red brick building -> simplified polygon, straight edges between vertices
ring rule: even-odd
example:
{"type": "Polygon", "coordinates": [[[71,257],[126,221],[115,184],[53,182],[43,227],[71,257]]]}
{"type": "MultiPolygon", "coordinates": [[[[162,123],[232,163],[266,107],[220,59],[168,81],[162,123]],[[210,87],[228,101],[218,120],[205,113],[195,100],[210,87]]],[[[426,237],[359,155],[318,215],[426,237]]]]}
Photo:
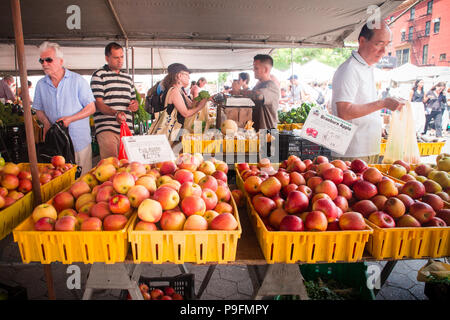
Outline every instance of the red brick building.
{"type": "Polygon", "coordinates": [[[405,1],[398,9],[385,20],[389,23],[393,34],[392,45],[388,53],[393,56],[397,57],[397,67],[407,62],[419,66],[450,66],[450,0],[433,0],[413,1],[405,1]]]}

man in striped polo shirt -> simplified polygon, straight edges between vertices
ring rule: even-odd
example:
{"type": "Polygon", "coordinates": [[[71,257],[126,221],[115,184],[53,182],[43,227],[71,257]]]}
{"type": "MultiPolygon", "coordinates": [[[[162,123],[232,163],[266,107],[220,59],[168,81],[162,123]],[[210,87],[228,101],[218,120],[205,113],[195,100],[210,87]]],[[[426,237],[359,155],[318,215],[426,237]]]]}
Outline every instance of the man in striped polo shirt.
{"type": "Polygon", "coordinates": [[[124,59],[123,47],[113,41],[105,47],[105,59],[107,63],[102,68],[95,71],[92,76],[90,85],[95,98],[96,111],[94,114],[94,121],[97,139],[99,146],[101,159],[112,157],[118,157],[120,141],[120,125],[125,120],[131,132],[133,131],[132,112],[137,111],[138,105],[131,76],[121,71],[124,59]]]}

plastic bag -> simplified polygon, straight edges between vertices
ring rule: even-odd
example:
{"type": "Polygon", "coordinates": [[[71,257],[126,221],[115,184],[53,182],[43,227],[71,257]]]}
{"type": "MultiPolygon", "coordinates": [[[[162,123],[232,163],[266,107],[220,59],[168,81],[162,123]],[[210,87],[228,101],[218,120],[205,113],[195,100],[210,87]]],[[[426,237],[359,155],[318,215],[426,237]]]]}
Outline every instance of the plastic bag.
{"type": "Polygon", "coordinates": [[[450,279],[450,266],[449,264],[434,260],[430,259],[418,272],[417,279],[418,281],[425,282],[429,281],[429,277],[433,277],[437,279],[450,279]]]}
{"type": "Polygon", "coordinates": [[[396,111],[392,113],[385,154],[384,155],[383,163],[392,163],[398,160],[402,160],[410,164],[418,164],[420,160],[420,154],[417,142],[415,124],[412,107],[407,100],[401,111],[396,111]]]}
{"type": "Polygon", "coordinates": [[[128,159],[124,146],[122,141],[122,137],[131,136],[132,136],[132,134],[126,122],[124,120],[121,124],[120,136],[119,155],[119,157],[118,155],[119,160],[124,159],[128,159]]]}

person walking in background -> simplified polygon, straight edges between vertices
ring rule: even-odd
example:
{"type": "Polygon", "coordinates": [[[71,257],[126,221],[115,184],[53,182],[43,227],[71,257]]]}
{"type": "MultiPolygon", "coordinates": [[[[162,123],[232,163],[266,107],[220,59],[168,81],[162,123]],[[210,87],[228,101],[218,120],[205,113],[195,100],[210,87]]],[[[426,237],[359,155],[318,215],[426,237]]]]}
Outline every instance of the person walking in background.
{"type": "Polygon", "coordinates": [[[422,133],[423,136],[427,133],[429,124],[432,119],[434,119],[434,124],[436,132],[436,137],[442,137],[442,117],[443,113],[442,106],[442,101],[445,96],[441,96],[442,91],[444,90],[446,86],[444,82],[439,82],[430,89],[427,93],[424,99],[426,114],[426,119],[424,131],[422,133]]]}
{"type": "Polygon", "coordinates": [[[422,132],[424,129],[425,119],[425,115],[424,94],[424,81],[421,79],[417,79],[414,84],[410,92],[409,97],[409,101],[411,102],[411,106],[414,114],[414,118],[416,126],[416,132],[422,132]]]}
{"type": "Polygon", "coordinates": [[[248,90],[249,88],[250,75],[249,74],[245,72],[241,72],[240,74],[239,72],[238,82],[239,80],[239,85],[242,89],[243,90],[248,90]]]}
{"type": "Polygon", "coordinates": [[[75,160],[76,164],[82,167],[82,174],[87,173],[92,167],[92,162],[91,133],[89,120],[89,116],[95,112],[95,100],[91,90],[87,81],[80,75],[71,71],[64,67],[63,54],[58,44],[45,41],[39,48],[40,56],[39,61],[46,76],[38,81],[36,86],[34,100],[32,107],[36,110],[36,114],[38,119],[44,126],[43,132],[44,138],[49,128],[56,122],[62,121],[65,127],[68,127],[75,153],[75,160]]]}

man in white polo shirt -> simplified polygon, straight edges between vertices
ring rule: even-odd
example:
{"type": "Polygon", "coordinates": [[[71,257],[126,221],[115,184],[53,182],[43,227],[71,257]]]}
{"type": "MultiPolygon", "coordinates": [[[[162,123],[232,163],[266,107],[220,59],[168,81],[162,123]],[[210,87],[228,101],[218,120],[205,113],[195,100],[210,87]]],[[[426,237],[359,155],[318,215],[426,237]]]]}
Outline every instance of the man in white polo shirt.
{"type": "Polygon", "coordinates": [[[332,114],[337,116],[358,126],[353,138],[344,156],[333,152],[332,157],[350,161],[356,158],[362,159],[368,163],[377,163],[380,150],[382,127],[381,109],[387,108],[393,111],[401,108],[405,103],[390,97],[378,100],[373,70],[374,66],[385,54],[386,47],[390,44],[392,35],[387,25],[383,21],[378,28],[372,27],[366,23],[361,30],[358,38],[359,46],[358,51],[353,51],[351,56],[337,69],[332,81],[332,114]]]}

